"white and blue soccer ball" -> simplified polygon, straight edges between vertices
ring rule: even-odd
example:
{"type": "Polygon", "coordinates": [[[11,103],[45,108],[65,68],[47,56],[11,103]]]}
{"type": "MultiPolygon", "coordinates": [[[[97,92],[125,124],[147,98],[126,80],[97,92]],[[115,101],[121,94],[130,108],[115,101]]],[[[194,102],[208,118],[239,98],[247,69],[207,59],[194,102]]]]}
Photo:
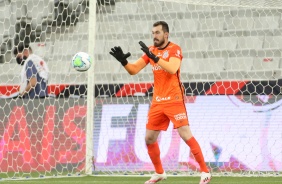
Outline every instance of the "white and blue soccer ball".
{"type": "Polygon", "coordinates": [[[72,65],[74,69],[81,72],[86,71],[90,68],[92,64],[92,60],[89,54],[88,54],[84,52],[80,52],[76,53],[73,57],[72,61],[72,65]]]}

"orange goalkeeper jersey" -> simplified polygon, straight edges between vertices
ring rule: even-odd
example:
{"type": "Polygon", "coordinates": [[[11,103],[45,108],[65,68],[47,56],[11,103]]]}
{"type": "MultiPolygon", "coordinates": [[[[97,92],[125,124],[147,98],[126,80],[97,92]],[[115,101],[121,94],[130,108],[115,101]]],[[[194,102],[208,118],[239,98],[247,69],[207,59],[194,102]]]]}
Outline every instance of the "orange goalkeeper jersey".
{"type": "MultiPolygon", "coordinates": [[[[150,63],[154,76],[154,90],[152,103],[169,103],[183,101],[184,89],[182,84],[180,80],[180,67],[175,74],[171,74],[162,68],[152,60],[145,54],[143,54],[142,58],[143,58],[146,63],[146,64],[150,63]]],[[[169,42],[169,43],[166,47],[162,49],[158,49],[158,48],[154,46],[150,46],[150,51],[162,59],[168,62],[171,57],[175,57],[180,59],[181,61],[182,59],[182,53],[181,48],[177,45],[171,42],[169,42]]]]}

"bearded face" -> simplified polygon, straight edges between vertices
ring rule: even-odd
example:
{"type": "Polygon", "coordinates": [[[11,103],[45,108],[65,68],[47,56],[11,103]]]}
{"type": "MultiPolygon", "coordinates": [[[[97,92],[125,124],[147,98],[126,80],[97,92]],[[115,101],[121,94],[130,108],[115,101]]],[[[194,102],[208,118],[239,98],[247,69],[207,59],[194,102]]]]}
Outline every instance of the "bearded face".
{"type": "Polygon", "coordinates": [[[153,26],[152,32],[153,38],[153,42],[155,47],[161,47],[165,44],[168,37],[168,33],[163,31],[162,26],[163,25],[159,25],[154,27],[153,26]]]}
{"type": "Polygon", "coordinates": [[[154,46],[157,47],[161,47],[165,42],[165,38],[163,37],[159,39],[155,38],[154,38],[153,42],[154,40],[154,46]]]}

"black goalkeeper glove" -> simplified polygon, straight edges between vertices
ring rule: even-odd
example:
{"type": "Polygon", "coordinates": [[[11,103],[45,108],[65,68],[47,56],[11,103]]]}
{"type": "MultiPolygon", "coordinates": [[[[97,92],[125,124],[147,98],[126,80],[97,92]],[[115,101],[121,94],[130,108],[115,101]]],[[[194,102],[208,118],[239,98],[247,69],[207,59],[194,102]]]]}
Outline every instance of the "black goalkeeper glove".
{"type": "Polygon", "coordinates": [[[156,63],[158,62],[160,58],[152,53],[146,45],[141,41],[139,41],[140,47],[141,45],[141,50],[151,59],[156,63]]]}
{"type": "Polygon", "coordinates": [[[131,53],[129,52],[125,54],[123,52],[120,46],[116,46],[118,47],[111,48],[111,52],[108,52],[114,57],[124,66],[128,64],[127,58],[131,56],[131,53]]]}

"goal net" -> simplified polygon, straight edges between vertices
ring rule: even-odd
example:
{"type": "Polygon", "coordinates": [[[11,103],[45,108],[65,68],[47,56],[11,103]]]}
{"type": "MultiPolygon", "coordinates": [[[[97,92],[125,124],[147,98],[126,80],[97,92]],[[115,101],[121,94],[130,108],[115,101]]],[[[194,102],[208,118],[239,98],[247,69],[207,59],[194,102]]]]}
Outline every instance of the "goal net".
{"type": "MultiPolygon", "coordinates": [[[[282,170],[282,121],[281,111],[282,59],[282,26],[281,15],[282,3],[277,0],[258,0],[254,1],[244,0],[226,1],[206,0],[197,1],[187,0],[164,0],[160,1],[140,0],[62,0],[2,0],[0,4],[0,41],[1,45],[0,64],[0,179],[69,176],[77,176],[83,174],[101,174],[136,175],[152,173],[154,169],[147,152],[144,139],[147,114],[151,104],[153,89],[153,78],[152,69],[149,65],[136,75],[132,76],[108,53],[113,46],[120,46],[126,52],[132,52],[128,62],[134,62],[143,54],[138,43],[142,41],[148,45],[152,45],[151,29],[154,22],[161,20],[167,21],[170,29],[169,40],[177,44],[182,48],[181,79],[185,88],[185,102],[192,131],[201,146],[207,164],[212,173],[225,174],[263,174],[280,175],[282,170]],[[13,50],[21,44],[31,47],[33,52],[44,60],[49,67],[48,86],[48,97],[37,99],[17,98],[22,81],[24,65],[18,65],[13,50]],[[77,72],[71,66],[71,58],[79,51],[87,52],[93,57],[94,65],[88,72],[77,72]]],[[[168,174],[191,175],[199,173],[199,167],[190,151],[171,124],[166,132],[162,132],[159,141],[162,163],[168,174]]]]}

